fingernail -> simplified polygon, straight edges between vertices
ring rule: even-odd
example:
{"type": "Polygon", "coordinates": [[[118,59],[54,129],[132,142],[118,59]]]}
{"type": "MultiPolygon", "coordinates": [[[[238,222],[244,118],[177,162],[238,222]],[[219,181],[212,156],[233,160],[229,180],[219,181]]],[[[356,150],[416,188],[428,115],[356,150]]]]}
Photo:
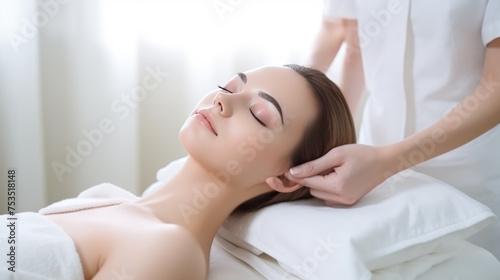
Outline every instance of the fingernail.
{"type": "Polygon", "coordinates": [[[297,175],[300,171],[300,168],[298,167],[294,167],[290,169],[290,173],[293,175],[297,175]]]}

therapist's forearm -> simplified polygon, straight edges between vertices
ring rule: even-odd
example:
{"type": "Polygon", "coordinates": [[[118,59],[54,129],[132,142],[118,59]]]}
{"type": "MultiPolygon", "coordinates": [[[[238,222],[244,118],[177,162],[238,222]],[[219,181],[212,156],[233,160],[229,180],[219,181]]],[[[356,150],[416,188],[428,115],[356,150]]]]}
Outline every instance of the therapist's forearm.
{"type": "Polygon", "coordinates": [[[321,71],[326,72],[332,63],[338,52],[344,40],[345,35],[345,31],[343,26],[342,19],[323,19],[322,23],[310,56],[305,64],[310,67],[321,71]]]}
{"type": "Polygon", "coordinates": [[[390,174],[394,174],[433,158],[459,147],[478,137],[500,123],[500,39],[497,39],[489,44],[485,56],[485,64],[482,77],[474,92],[469,95],[438,122],[424,130],[411,136],[400,142],[387,146],[383,147],[390,162],[388,166],[390,174]]]}
{"type": "Polygon", "coordinates": [[[357,29],[357,21],[350,19],[343,19],[343,25],[345,29],[345,40],[344,40],[346,48],[345,57],[343,62],[339,84],[347,102],[353,117],[355,119],[359,111],[359,107],[365,88],[365,82],[362,63],[361,51],[357,29]]]}

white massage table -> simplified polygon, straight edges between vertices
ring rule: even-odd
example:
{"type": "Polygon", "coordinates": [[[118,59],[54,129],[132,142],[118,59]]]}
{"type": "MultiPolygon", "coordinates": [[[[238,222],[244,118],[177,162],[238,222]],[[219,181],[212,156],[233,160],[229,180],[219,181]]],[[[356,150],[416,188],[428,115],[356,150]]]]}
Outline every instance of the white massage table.
{"type": "MultiPolygon", "coordinates": [[[[500,263],[490,253],[483,249],[464,241],[461,248],[456,256],[433,267],[422,275],[416,279],[420,280],[496,280],[500,279],[500,263]]],[[[219,243],[215,241],[212,249],[210,265],[210,270],[208,280],[225,280],[229,279],[248,280],[255,280],[266,279],[254,269],[223,250],[219,243]]],[[[278,280],[292,279],[284,276],[276,279],[278,280]]],[[[405,279],[404,275],[399,275],[400,278],[393,279],[405,279]]],[[[331,279],[336,279],[333,275],[331,279]]],[[[287,275],[285,271],[283,275],[287,275]]]]}
{"type": "MultiPolygon", "coordinates": [[[[464,240],[468,236],[481,229],[491,222],[493,214],[489,209],[448,185],[423,174],[412,172],[410,176],[403,176],[396,184],[388,180],[367,195],[354,207],[350,207],[344,210],[325,207],[313,201],[285,203],[268,207],[259,214],[253,214],[240,218],[227,221],[222,227],[212,246],[209,275],[208,280],[220,280],[235,279],[239,280],[256,279],[286,280],[297,279],[281,267],[295,265],[288,258],[291,245],[299,255],[299,261],[310,254],[306,252],[310,247],[305,245],[308,241],[315,240],[317,236],[332,236],[332,240],[339,240],[338,252],[340,257],[335,263],[336,270],[327,269],[328,273],[314,278],[321,280],[347,278],[334,272],[338,271],[345,272],[342,268],[356,266],[362,255],[364,265],[368,267],[379,267],[383,270],[370,272],[373,280],[500,280],[500,262],[488,251],[464,240]],[[282,264],[264,252],[270,251],[281,256],[282,264]],[[296,243],[286,236],[298,236],[304,242],[296,243]],[[349,256],[349,249],[354,249],[358,257],[349,256]],[[363,245],[359,247],[352,247],[351,240],[363,245]],[[452,244],[454,250],[446,251],[446,244],[452,244]],[[410,277],[401,271],[412,271],[415,275],[410,277]],[[351,227],[336,227],[350,223],[351,227]],[[384,257],[384,259],[374,258],[375,255],[384,257]],[[296,227],[296,219],[302,222],[296,227]],[[247,248],[253,248],[253,253],[247,248]],[[301,219],[297,214],[303,215],[301,219]]],[[[160,183],[169,177],[182,159],[158,171],[157,178],[160,183]]],[[[154,184],[149,191],[155,188],[154,184]]]]}

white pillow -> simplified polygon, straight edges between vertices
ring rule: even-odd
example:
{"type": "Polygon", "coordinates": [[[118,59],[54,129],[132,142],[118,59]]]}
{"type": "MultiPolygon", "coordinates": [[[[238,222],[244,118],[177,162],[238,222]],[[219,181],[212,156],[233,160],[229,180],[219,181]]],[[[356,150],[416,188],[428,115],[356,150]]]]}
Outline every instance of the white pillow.
{"type": "Polygon", "coordinates": [[[460,241],[472,235],[494,221],[495,216],[490,209],[450,186],[425,175],[414,172],[407,172],[405,177],[399,176],[400,182],[388,180],[381,184],[352,207],[326,207],[321,201],[313,199],[277,204],[243,216],[228,218],[219,231],[220,236],[228,241],[257,255],[264,253],[276,259],[286,271],[303,279],[372,279],[371,271],[387,268],[431,253],[440,254],[453,251],[458,245],[460,241]]]}

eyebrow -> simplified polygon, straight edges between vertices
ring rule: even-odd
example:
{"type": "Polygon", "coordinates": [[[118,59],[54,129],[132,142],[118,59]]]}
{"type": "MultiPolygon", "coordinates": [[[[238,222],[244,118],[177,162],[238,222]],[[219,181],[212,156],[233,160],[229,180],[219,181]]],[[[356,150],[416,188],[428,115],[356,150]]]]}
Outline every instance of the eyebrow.
{"type": "MultiPolygon", "coordinates": [[[[283,115],[281,107],[277,101],[276,99],[266,92],[261,90],[258,95],[262,98],[269,102],[275,106],[280,115],[281,121],[283,125],[284,123],[283,115]]],[[[240,78],[245,85],[247,81],[247,76],[243,73],[239,72],[237,74],[240,78]]]]}
{"type": "Polygon", "coordinates": [[[243,73],[239,72],[237,74],[243,82],[245,85],[247,81],[247,76],[243,73]]]}
{"type": "Polygon", "coordinates": [[[281,107],[274,97],[273,97],[264,91],[260,91],[258,95],[264,99],[268,101],[275,106],[278,111],[280,115],[282,124],[284,124],[283,115],[281,107]]]}

